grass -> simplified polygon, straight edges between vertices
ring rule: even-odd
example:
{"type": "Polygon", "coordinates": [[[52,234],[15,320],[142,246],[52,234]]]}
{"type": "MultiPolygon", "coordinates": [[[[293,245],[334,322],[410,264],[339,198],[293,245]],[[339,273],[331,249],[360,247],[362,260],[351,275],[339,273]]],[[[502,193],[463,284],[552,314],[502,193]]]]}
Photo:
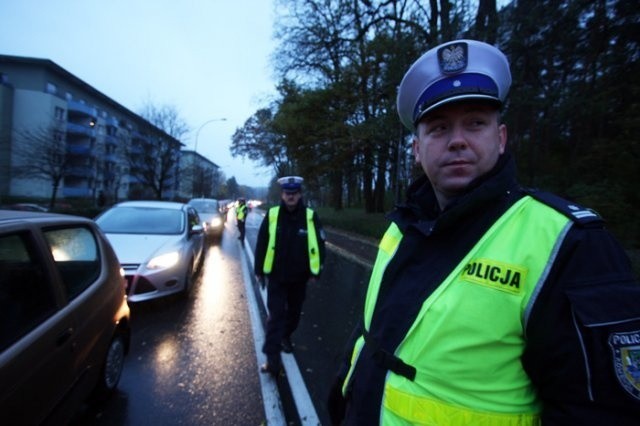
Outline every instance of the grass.
{"type": "Polygon", "coordinates": [[[385,218],[385,214],[381,213],[366,213],[360,208],[350,208],[337,211],[332,208],[326,207],[321,207],[316,209],[317,212],[323,225],[334,227],[342,230],[359,234],[379,240],[389,225],[389,220],[385,218]]]}
{"type": "MultiPolygon", "coordinates": [[[[365,213],[362,208],[351,208],[338,211],[328,207],[321,207],[316,209],[323,225],[334,227],[346,231],[351,232],[379,240],[388,226],[389,222],[382,213],[365,213]]],[[[630,258],[636,277],[640,277],[640,249],[629,249],[628,247],[627,252],[630,258]]]]}

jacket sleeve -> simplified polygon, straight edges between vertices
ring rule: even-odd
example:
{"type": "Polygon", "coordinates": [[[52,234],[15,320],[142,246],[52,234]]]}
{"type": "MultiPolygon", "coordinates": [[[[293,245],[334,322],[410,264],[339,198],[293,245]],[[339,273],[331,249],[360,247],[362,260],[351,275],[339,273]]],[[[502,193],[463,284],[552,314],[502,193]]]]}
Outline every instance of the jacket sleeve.
{"type": "Polygon", "coordinates": [[[583,228],[575,225],[563,242],[556,259],[533,306],[526,328],[526,346],[523,358],[523,365],[533,382],[543,403],[542,424],[618,425],[637,424],[640,417],[640,285],[635,278],[628,256],[612,235],[602,228],[583,228]]]}
{"type": "Polygon", "coordinates": [[[268,210],[267,213],[264,217],[259,230],[256,245],[254,256],[255,256],[254,263],[254,274],[258,276],[264,276],[263,270],[264,260],[265,259],[269,236],[268,233],[268,210]]]}

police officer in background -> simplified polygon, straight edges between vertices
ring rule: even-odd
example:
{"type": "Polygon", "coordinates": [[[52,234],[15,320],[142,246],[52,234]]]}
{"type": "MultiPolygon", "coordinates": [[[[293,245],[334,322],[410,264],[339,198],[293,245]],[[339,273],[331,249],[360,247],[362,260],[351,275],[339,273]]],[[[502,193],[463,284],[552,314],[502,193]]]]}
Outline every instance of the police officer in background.
{"type": "Polygon", "coordinates": [[[277,375],[281,367],[280,351],[292,352],[291,336],[298,326],[306,291],[307,281],[315,282],[321,273],[325,252],[325,236],[318,215],[304,204],[301,190],[302,178],[297,176],[289,176],[278,179],[281,189],[281,201],[279,206],[270,208],[261,225],[258,236],[255,253],[255,274],[260,283],[267,282],[267,300],[268,314],[266,334],[263,350],[268,361],[262,366],[260,371],[277,375]]]}
{"type": "Polygon", "coordinates": [[[236,220],[238,229],[240,234],[238,238],[243,244],[245,235],[245,224],[248,211],[248,208],[246,204],[245,198],[242,197],[238,199],[238,205],[236,208],[236,220]]]}
{"type": "Polygon", "coordinates": [[[379,424],[486,425],[640,425],[640,288],[624,251],[595,212],[548,193],[522,188],[516,181],[516,167],[507,146],[507,128],[500,120],[500,111],[512,80],[506,56],[493,46],[473,40],[457,40],[430,49],[409,68],[399,87],[397,106],[401,122],[414,133],[413,154],[426,174],[410,185],[406,201],[389,215],[392,223],[381,240],[378,255],[368,286],[364,311],[350,343],[343,366],[329,396],[329,409],[334,423],[366,425],[379,424]]]}

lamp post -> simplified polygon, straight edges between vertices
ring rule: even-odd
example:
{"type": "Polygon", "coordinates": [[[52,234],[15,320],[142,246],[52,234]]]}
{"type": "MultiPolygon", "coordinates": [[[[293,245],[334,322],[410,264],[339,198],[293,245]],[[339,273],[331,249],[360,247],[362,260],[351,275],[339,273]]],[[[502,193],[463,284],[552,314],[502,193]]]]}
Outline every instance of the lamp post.
{"type": "MultiPolygon", "coordinates": [[[[197,129],[195,138],[194,149],[194,153],[197,154],[198,140],[200,132],[206,125],[213,122],[222,121],[226,121],[226,118],[215,118],[206,121],[197,129]]],[[[201,165],[197,165],[198,173],[198,184],[201,189],[201,196],[204,196],[202,189],[203,187],[203,173],[201,165]]],[[[191,187],[192,185],[192,197],[193,197],[195,182],[194,183],[192,179],[191,187]]],[[[194,162],[198,160],[196,160],[197,155],[194,158],[194,162]]],[[[192,178],[193,180],[193,175],[192,178]]]]}
{"type": "Polygon", "coordinates": [[[196,152],[197,154],[198,139],[200,132],[204,126],[205,127],[208,124],[212,122],[221,121],[225,121],[228,119],[224,118],[215,118],[204,122],[198,129],[196,133],[194,148],[194,152],[196,152]]]}

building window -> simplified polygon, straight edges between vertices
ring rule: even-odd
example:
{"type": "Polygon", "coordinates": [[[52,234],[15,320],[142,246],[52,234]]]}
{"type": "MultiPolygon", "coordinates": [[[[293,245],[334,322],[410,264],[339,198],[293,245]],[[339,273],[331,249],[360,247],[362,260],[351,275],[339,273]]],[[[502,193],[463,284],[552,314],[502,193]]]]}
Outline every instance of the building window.
{"type": "Polygon", "coordinates": [[[53,94],[57,94],[58,89],[56,85],[52,83],[48,82],[45,89],[46,93],[53,94]]]}
{"type": "Polygon", "coordinates": [[[56,106],[54,110],[54,115],[55,119],[61,121],[65,119],[65,112],[63,108],[59,107],[56,106]]]}

